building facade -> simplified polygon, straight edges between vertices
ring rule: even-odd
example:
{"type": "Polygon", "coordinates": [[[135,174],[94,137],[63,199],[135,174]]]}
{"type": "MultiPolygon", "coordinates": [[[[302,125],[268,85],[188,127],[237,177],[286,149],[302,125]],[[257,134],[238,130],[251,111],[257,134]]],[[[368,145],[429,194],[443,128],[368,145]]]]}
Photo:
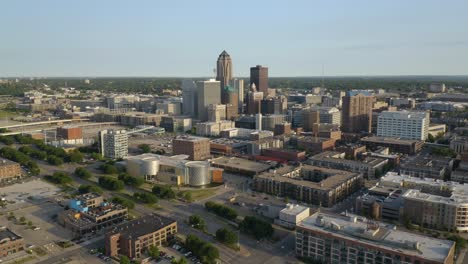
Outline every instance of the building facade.
{"type": "Polygon", "coordinates": [[[221,93],[220,82],[213,79],[211,79],[207,81],[199,81],[196,83],[197,87],[197,118],[202,121],[207,121],[208,119],[207,109],[209,105],[214,104],[221,104],[221,93]]]}
{"type": "Polygon", "coordinates": [[[103,157],[114,159],[125,158],[128,154],[128,135],[126,130],[119,130],[112,129],[108,130],[104,130],[100,131],[98,135],[99,139],[99,143],[100,151],[103,157]]]}
{"type": "Polygon", "coordinates": [[[210,142],[208,138],[199,137],[185,136],[180,136],[173,139],[172,144],[173,142],[173,153],[176,155],[182,154],[189,155],[189,160],[202,160],[206,159],[210,157],[210,142]]]}
{"type": "Polygon", "coordinates": [[[268,93],[268,68],[260,65],[256,65],[258,66],[252,67],[250,69],[250,85],[254,84],[257,89],[257,91],[262,92],[265,97],[268,93]]]}
{"type": "Polygon", "coordinates": [[[342,108],[342,132],[352,133],[371,132],[372,116],[372,108],[375,98],[367,93],[348,92],[346,96],[343,97],[342,108]]]}
{"type": "Polygon", "coordinates": [[[18,252],[24,250],[24,242],[23,238],[15,233],[9,229],[5,227],[1,227],[3,228],[0,228],[0,257],[5,257],[7,256],[18,252]]]}
{"type": "Polygon", "coordinates": [[[378,116],[377,132],[377,136],[388,137],[395,137],[403,139],[418,140],[426,140],[428,136],[429,126],[430,121],[428,112],[420,112],[398,111],[384,111],[378,116]]]}

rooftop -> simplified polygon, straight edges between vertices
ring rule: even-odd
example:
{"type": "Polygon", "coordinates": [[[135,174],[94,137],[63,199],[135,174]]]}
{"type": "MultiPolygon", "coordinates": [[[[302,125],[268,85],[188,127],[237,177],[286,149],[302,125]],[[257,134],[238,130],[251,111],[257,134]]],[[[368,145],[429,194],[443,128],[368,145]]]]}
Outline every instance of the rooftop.
{"type": "Polygon", "coordinates": [[[189,141],[196,142],[205,141],[209,141],[209,138],[202,137],[198,137],[194,136],[182,135],[184,136],[179,136],[174,139],[174,140],[183,141],[189,141]]]}
{"type": "Polygon", "coordinates": [[[128,239],[137,239],[142,236],[155,232],[171,224],[176,222],[175,220],[162,216],[154,214],[150,214],[117,226],[109,233],[115,234],[120,233],[124,237],[128,239]]]}
{"type": "Polygon", "coordinates": [[[244,170],[255,171],[253,172],[259,173],[268,170],[271,166],[267,164],[252,161],[245,159],[234,157],[218,157],[220,158],[213,159],[212,158],[211,163],[219,166],[223,166],[244,170]]]}
{"type": "Polygon", "coordinates": [[[384,111],[379,115],[379,119],[382,118],[411,119],[420,119],[425,118],[427,117],[427,113],[423,111],[409,111],[404,110],[400,111],[384,111]]]}
{"type": "Polygon", "coordinates": [[[18,163],[12,161],[7,159],[0,158],[0,167],[3,166],[7,165],[18,164],[18,163]]]}
{"type": "Polygon", "coordinates": [[[370,247],[374,247],[378,246],[388,250],[422,258],[433,261],[444,262],[450,251],[454,245],[453,241],[438,239],[407,232],[396,230],[395,226],[372,221],[365,218],[352,215],[335,215],[319,213],[315,213],[298,224],[298,227],[308,230],[312,230],[324,233],[330,233],[334,236],[349,240],[353,240],[357,243],[366,244],[370,247]]]}
{"type": "Polygon", "coordinates": [[[8,241],[12,241],[20,239],[22,239],[22,237],[16,234],[9,229],[7,228],[1,228],[0,231],[0,244],[6,243],[8,241]]]}
{"type": "Polygon", "coordinates": [[[287,203],[286,208],[283,209],[279,212],[281,213],[289,215],[297,215],[307,210],[309,210],[309,207],[304,206],[296,204],[288,204],[287,203]]]}
{"type": "Polygon", "coordinates": [[[360,140],[363,142],[383,143],[394,144],[407,145],[411,145],[416,143],[423,142],[423,141],[418,140],[414,140],[402,139],[394,137],[384,137],[373,136],[369,137],[365,137],[360,140]]]}
{"type": "Polygon", "coordinates": [[[362,160],[350,160],[344,159],[344,153],[340,152],[331,151],[327,151],[315,155],[310,158],[313,162],[314,160],[321,161],[325,161],[344,164],[359,166],[365,165],[367,164],[371,166],[375,166],[385,161],[385,159],[373,157],[366,157],[362,160]]]}

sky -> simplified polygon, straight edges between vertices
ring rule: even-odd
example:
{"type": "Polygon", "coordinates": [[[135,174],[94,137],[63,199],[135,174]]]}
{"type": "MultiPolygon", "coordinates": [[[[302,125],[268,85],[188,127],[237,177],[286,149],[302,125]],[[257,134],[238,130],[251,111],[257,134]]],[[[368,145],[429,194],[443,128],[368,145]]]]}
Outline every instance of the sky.
{"type": "Polygon", "coordinates": [[[234,76],[247,77],[251,66],[260,65],[269,67],[269,76],[321,76],[323,71],[325,76],[422,75],[468,75],[468,0],[395,0],[391,1],[361,0],[324,1],[314,0],[241,0],[230,1],[216,0],[68,0],[6,0],[0,2],[0,77],[81,77],[120,76],[177,77],[203,77],[212,76],[218,54],[225,50],[230,54],[233,62],[234,76]]]}

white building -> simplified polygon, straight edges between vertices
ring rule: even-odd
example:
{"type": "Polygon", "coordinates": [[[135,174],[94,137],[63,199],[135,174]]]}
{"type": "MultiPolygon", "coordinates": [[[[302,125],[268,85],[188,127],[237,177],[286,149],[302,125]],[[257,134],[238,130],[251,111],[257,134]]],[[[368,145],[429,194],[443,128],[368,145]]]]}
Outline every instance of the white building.
{"type": "Polygon", "coordinates": [[[301,222],[304,219],[310,216],[310,209],[307,207],[296,204],[287,204],[286,207],[279,212],[279,219],[276,220],[275,223],[284,227],[289,228],[295,228],[297,224],[301,222]]]}
{"type": "Polygon", "coordinates": [[[123,158],[128,155],[128,135],[126,130],[116,130],[112,129],[110,130],[103,130],[98,132],[100,151],[103,157],[115,159],[123,158]]]}
{"type": "Polygon", "coordinates": [[[341,114],[340,110],[334,107],[318,107],[317,109],[319,112],[319,117],[320,123],[333,124],[341,125],[341,114]]]}
{"type": "Polygon", "coordinates": [[[377,136],[390,137],[397,137],[403,139],[426,140],[428,136],[429,125],[430,121],[428,112],[421,112],[399,111],[385,111],[380,114],[378,118],[377,131],[377,136]]]}
{"type": "Polygon", "coordinates": [[[208,114],[208,121],[213,122],[218,122],[226,119],[226,105],[222,104],[212,104],[207,107],[208,114]]]}
{"type": "Polygon", "coordinates": [[[219,136],[221,132],[221,131],[234,128],[236,124],[232,121],[228,120],[220,120],[222,121],[214,122],[207,122],[197,123],[196,128],[196,134],[199,136],[208,136],[212,137],[219,136]]]}

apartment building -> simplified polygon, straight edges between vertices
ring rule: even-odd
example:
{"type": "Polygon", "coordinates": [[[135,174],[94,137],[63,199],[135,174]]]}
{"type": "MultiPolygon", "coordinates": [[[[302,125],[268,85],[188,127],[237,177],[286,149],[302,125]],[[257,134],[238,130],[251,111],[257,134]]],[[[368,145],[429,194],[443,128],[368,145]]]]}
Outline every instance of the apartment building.
{"type": "Polygon", "coordinates": [[[106,130],[99,131],[98,135],[99,139],[99,148],[101,153],[103,157],[114,159],[125,158],[128,154],[128,135],[126,130],[119,130],[112,129],[106,130]]]}
{"type": "Polygon", "coordinates": [[[426,140],[428,136],[429,126],[430,121],[429,116],[429,112],[398,111],[384,111],[378,116],[377,131],[377,136],[388,137],[395,137],[403,139],[418,140],[426,140]]]}
{"type": "Polygon", "coordinates": [[[6,159],[0,159],[0,183],[6,183],[16,179],[19,179],[23,174],[20,164],[6,159]]]}
{"type": "Polygon", "coordinates": [[[188,136],[180,136],[173,139],[173,153],[176,155],[182,154],[189,155],[189,160],[202,160],[206,159],[210,157],[210,141],[208,138],[188,136]]]}

